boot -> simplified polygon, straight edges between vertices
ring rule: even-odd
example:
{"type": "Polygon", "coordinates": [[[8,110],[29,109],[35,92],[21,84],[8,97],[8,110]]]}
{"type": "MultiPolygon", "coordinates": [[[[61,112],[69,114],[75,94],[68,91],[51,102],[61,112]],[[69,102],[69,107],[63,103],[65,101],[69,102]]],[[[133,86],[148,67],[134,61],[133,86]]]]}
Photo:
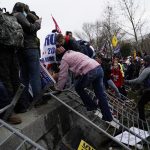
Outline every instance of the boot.
{"type": "Polygon", "coordinates": [[[8,123],[13,124],[18,124],[22,123],[22,121],[20,117],[15,114],[12,114],[7,120],[8,123]]]}

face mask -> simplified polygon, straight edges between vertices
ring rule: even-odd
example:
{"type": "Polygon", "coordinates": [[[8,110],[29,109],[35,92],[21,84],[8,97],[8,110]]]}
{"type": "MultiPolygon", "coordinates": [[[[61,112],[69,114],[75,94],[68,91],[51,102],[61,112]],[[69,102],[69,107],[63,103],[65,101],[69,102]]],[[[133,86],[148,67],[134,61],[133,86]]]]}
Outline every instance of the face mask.
{"type": "Polygon", "coordinates": [[[26,18],[27,14],[27,13],[24,11],[23,13],[26,18]]]}

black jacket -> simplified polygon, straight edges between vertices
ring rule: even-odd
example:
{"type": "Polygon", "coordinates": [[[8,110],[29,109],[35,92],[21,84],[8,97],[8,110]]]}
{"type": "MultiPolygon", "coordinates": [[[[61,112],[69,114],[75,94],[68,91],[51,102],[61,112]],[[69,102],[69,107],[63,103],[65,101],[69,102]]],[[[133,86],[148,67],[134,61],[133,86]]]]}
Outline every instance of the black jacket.
{"type": "Polygon", "coordinates": [[[16,16],[17,20],[22,27],[24,32],[24,48],[27,49],[34,49],[39,48],[39,40],[36,35],[37,31],[39,30],[41,26],[40,24],[36,22],[33,24],[29,22],[22,12],[17,12],[13,14],[16,16]]]}
{"type": "MultiPolygon", "coordinates": [[[[69,39],[66,43],[66,40],[63,46],[65,50],[65,51],[72,50],[83,53],[83,51],[81,47],[79,45],[75,39],[69,39]]],[[[62,58],[65,52],[61,54],[57,54],[57,61],[60,61],[62,58]]]]}

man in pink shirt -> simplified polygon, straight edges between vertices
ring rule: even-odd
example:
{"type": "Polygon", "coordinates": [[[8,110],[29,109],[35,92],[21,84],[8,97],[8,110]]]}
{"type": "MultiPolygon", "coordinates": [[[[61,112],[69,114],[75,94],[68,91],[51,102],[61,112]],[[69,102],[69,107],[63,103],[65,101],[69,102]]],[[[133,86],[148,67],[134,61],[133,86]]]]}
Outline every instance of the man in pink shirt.
{"type": "MultiPolygon", "coordinates": [[[[104,74],[102,69],[99,63],[93,59],[92,59],[85,55],[79,52],[74,51],[72,50],[68,50],[70,51],[66,51],[63,56],[61,61],[59,75],[58,77],[57,90],[63,90],[64,87],[68,77],[68,70],[72,71],[75,75],[77,78],[75,85],[75,89],[78,94],[81,98],[84,104],[87,108],[91,108],[91,110],[95,108],[96,107],[100,107],[103,117],[102,119],[109,122],[113,120],[113,118],[108,105],[107,98],[104,92],[103,83],[103,78],[104,74]],[[96,98],[99,100],[97,106],[85,90],[85,88],[91,85],[92,84],[96,98]]],[[[63,48],[56,45],[56,53],[61,53],[63,50],[63,48]]]]}

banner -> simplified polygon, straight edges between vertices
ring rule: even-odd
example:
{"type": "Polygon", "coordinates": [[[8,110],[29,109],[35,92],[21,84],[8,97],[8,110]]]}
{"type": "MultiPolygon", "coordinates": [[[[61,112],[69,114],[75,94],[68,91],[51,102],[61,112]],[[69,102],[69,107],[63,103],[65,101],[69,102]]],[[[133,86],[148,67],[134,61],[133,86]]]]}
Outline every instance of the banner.
{"type": "Polygon", "coordinates": [[[115,47],[116,47],[118,43],[118,40],[115,34],[112,39],[112,46],[115,47]]]}
{"type": "Polygon", "coordinates": [[[114,35],[112,39],[113,53],[116,54],[120,52],[120,46],[118,42],[118,40],[115,34],[114,35]]]}
{"type": "Polygon", "coordinates": [[[44,87],[48,84],[49,84],[53,86],[56,82],[53,78],[48,71],[43,65],[44,64],[40,63],[40,74],[42,86],[42,89],[44,87]]]}
{"type": "Polygon", "coordinates": [[[56,48],[55,39],[56,33],[52,33],[46,36],[43,49],[41,53],[41,60],[40,58],[41,62],[46,66],[47,69],[47,66],[53,63],[56,63],[56,48]]]}
{"type": "Polygon", "coordinates": [[[95,150],[93,147],[83,140],[81,140],[79,145],[78,150],[95,150]]]}
{"type": "MultiPolygon", "coordinates": [[[[42,63],[40,63],[40,76],[41,80],[42,90],[46,85],[50,84],[49,85],[53,86],[56,82],[45,67],[44,67],[42,63]]],[[[33,97],[33,94],[31,85],[29,83],[29,89],[28,90],[31,96],[33,97]]]]}

